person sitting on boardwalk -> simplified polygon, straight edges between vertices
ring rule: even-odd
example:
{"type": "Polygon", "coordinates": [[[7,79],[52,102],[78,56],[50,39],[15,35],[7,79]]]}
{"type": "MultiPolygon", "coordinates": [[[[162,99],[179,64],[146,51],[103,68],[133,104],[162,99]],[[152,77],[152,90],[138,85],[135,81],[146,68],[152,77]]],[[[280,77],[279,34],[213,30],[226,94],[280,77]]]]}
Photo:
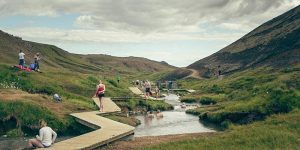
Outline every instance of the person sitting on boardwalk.
{"type": "Polygon", "coordinates": [[[20,65],[22,70],[24,67],[25,59],[25,55],[21,49],[18,55],[19,55],[19,67],[20,65]]]}
{"type": "Polygon", "coordinates": [[[51,128],[47,126],[47,124],[44,120],[40,120],[39,125],[40,123],[41,129],[39,131],[39,135],[36,135],[36,139],[30,139],[28,142],[28,148],[35,148],[33,147],[41,148],[45,148],[49,147],[54,143],[57,136],[56,132],[51,129],[51,128]]]}
{"type": "Polygon", "coordinates": [[[99,111],[102,112],[103,112],[104,107],[103,106],[102,97],[104,97],[105,90],[105,86],[100,79],[98,86],[97,84],[97,86],[96,90],[95,97],[97,96],[99,99],[100,103],[100,107],[99,111]]]}

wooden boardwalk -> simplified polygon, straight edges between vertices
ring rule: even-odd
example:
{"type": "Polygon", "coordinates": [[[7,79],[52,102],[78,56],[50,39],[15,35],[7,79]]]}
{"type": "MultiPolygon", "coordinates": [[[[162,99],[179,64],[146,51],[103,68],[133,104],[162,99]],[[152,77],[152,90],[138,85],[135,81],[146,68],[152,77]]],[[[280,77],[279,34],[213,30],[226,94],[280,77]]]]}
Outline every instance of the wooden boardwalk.
{"type": "MultiPolygon", "coordinates": [[[[94,111],[90,112],[76,113],[70,114],[75,117],[77,121],[92,128],[97,130],[63,141],[56,143],[47,149],[59,150],[63,150],[68,149],[68,150],[79,149],[94,149],[101,146],[111,142],[129,135],[134,135],[134,127],[118,122],[99,116],[99,114],[108,113],[119,112],[122,110],[109,98],[103,98],[104,106],[104,112],[94,111]]],[[[99,102],[98,98],[92,98],[97,105],[99,108],[99,102]]]]}
{"type": "Polygon", "coordinates": [[[143,97],[144,94],[139,88],[135,87],[129,87],[129,88],[134,94],[138,95],[142,95],[143,97]]]}
{"type": "MultiPolygon", "coordinates": [[[[139,88],[135,87],[129,87],[129,88],[133,93],[142,97],[143,98],[145,98],[144,94],[139,88]]],[[[157,98],[150,96],[149,95],[148,99],[153,100],[164,100],[161,98],[157,98]]]]}

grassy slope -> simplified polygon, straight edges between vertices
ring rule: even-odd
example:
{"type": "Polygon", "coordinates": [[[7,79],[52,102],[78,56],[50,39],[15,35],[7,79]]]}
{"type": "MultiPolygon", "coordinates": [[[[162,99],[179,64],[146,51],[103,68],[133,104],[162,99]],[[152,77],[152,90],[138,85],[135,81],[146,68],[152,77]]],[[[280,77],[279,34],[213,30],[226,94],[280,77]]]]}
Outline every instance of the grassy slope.
{"type": "Polygon", "coordinates": [[[198,89],[198,92],[186,97],[194,97],[192,98],[186,98],[198,101],[203,97],[207,97],[217,102],[216,109],[208,110],[201,108],[189,111],[191,113],[197,114],[205,120],[217,123],[221,123],[224,121],[230,121],[236,123],[247,123],[256,120],[262,119],[266,116],[273,114],[273,113],[288,112],[295,108],[299,108],[300,104],[299,100],[300,92],[300,83],[299,79],[300,75],[300,70],[295,68],[295,69],[274,70],[269,68],[261,68],[253,70],[249,70],[231,75],[221,80],[212,79],[198,82],[182,82],[183,85],[191,88],[198,89]]]}
{"type": "Polygon", "coordinates": [[[300,129],[299,125],[300,119],[300,110],[296,110],[290,113],[274,115],[263,121],[256,122],[252,124],[248,125],[236,125],[232,126],[226,131],[217,135],[208,137],[203,137],[192,140],[188,140],[177,142],[173,142],[165,144],[158,145],[153,147],[143,148],[144,149],[156,149],[175,150],[186,149],[191,150],[196,149],[226,149],[237,150],[244,149],[242,150],[250,149],[248,150],[257,149],[299,149],[300,145],[299,139],[300,135],[300,129]]]}
{"type": "Polygon", "coordinates": [[[149,60],[144,58],[128,57],[123,58],[104,55],[82,55],[69,53],[53,45],[42,44],[23,40],[7,33],[0,31],[0,89],[0,104],[3,109],[0,109],[0,134],[6,134],[10,130],[14,130],[13,133],[21,135],[21,131],[28,133],[25,129],[35,130],[38,120],[44,118],[48,120],[50,126],[57,128],[58,132],[62,133],[71,128],[77,128],[70,125],[74,122],[67,116],[71,112],[76,112],[94,110],[97,108],[89,97],[93,96],[96,85],[100,79],[106,84],[107,89],[106,96],[113,97],[133,96],[128,88],[131,81],[144,77],[148,79],[152,79],[174,69],[175,68],[166,64],[149,60]],[[39,66],[43,73],[30,72],[29,73],[8,67],[18,63],[18,53],[21,48],[26,55],[26,64],[32,62],[33,55],[38,52],[43,56],[39,66]],[[63,99],[63,103],[56,103],[51,99],[54,93],[61,95],[63,99]],[[16,132],[13,124],[11,128],[5,126],[10,122],[13,123],[10,118],[17,119],[16,132]],[[19,105],[25,108],[18,110],[5,108],[13,105],[19,105]],[[116,81],[118,77],[122,80],[119,84],[116,81]],[[29,108],[37,110],[35,111],[27,111],[29,108]],[[16,117],[22,114],[28,114],[21,117],[16,117]],[[48,112],[50,113],[43,113],[43,111],[48,112]],[[42,115],[34,115],[38,113],[42,115]],[[58,124],[61,126],[59,129],[58,124]]]}
{"type": "Polygon", "coordinates": [[[173,142],[144,149],[296,149],[300,146],[299,142],[300,132],[299,122],[300,114],[300,72],[299,65],[292,68],[288,68],[281,70],[274,70],[271,68],[260,68],[252,70],[248,70],[230,75],[221,80],[216,79],[200,80],[188,80],[180,81],[181,86],[198,90],[197,92],[185,97],[186,101],[199,102],[202,97],[207,97],[217,102],[217,104],[206,106],[193,110],[189,110],[188,113],[199,115],[200,120],[214,123],[223,127],[226,130],[217,136],[198,138],[194,140],[189,140],[173,143],[173,142]]]}
{"type": "Polygon", "coordinates": [[[88,111],[97,109],[90,97],[93,96],[96,85],[100,78],[106,85],[107,89],[106,96],[112,97],[133,96],[133,94],[129,91],[130,81],[131,81],[137,78],[135,76],[142,74],[146,76],[152,74],[150,73],[124,74],[120,74],[121,81],[118,85],[117,78],[114,74],[105,73],[107,74],[101,74],[90,73],[86,74],[65,70],[56,71],[54,70],[49,70],[43,73],[30,72],[30,73],[21,71],[12,68],[4,64],[0,66],[1,71],[0,74],[0,87],[1,91],[0,95],[1,107],[5,108],[14,105],[20,105],[25,108],[17,111],[14,109],[0,109],[0,125],[7,123],[8,118],[12,117],[16,118],[18,123],[17,127],[18,131],[14,131],[14,128],[6,128],[0,131],[0,134],[8,134],[13,131],[14,133],[9,135],[15,136],[24,134],[18,130],[21,130],[27,134],[29,134],[35,130],[39,119],[45,118],[53,128],[57,129],[60,134],[67,134],[74,132],[73,129],[80,125],[72,126],[74,121],[67,115],[72,112],[88,111]],[[63,103],[55,103],[50,96],[56,93],[61,95],[63,99],[63,103]],[[26,111],[33,108],[38,110],[36,111],[26,111]],[[29,114],[21,117],[16,117],[21,114],[29,114]],[[38,116],[33,114],[37,113],[42,114],[38,116]],[[42,113],[43,111],[49,112],[51,113],[42,113]],[[11,97],[10,99],[6,97],[11,97]]]}

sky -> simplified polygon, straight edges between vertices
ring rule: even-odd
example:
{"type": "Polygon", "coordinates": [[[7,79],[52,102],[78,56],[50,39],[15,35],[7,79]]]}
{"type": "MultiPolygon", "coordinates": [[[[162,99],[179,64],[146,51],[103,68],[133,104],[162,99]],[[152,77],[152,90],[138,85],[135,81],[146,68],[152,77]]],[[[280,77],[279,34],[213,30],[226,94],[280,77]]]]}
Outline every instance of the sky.
{"type": "Polygon", "coordinates": [[[180,67],[184,67],[196,61],[212,54],[240,38],[263,23],[299,5],[300,0],[51,0],[0,0],[0,29],[16,36],[19,36],[26,40],[55,45],[71,53],[86,54],[104,54],[123,57],[130,56],[144,57],[152,60],[161,61],[165,61],[172,65],[180,67]]]}

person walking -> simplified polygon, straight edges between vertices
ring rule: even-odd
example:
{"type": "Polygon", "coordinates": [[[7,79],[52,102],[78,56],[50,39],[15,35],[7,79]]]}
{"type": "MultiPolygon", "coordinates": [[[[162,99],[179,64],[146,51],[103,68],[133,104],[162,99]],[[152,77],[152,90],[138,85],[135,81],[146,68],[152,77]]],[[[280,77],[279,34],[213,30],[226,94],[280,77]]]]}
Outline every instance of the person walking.
{"type": "Polygon", "coordinates": [[[39,124],[40,124],[41,129],[39,131],[39,135],[36,135],[36,139],[30,139],[28,142],[28,148],[35,148],[33,147],[40,148],[45,148],[49,147],[55,142],[57,135],[57,133],[51,129],[51,128],[47,126],[47,124],[44,120],[40,120],[39,124]]]}
{"type": "Polygon", "coordinates": [[[19,64],[21,67],[22,70],[24,67],[25,59],[25,55],[21,49],[18,55],[19,55],[19,64]]]}
{"type": "Polygon", "coordinates": [[[96,90],[95,97],[97,96],[99,98],[100,106],[99,111],[102,112],[104,111],[103,103],[102,99],[105,95],[104,96],[105,90],[105,86],[100,79],[98,86],[97,84],[97,86],[96,90]]]}
{"type": "Polygon", "coordinates": [[[41,60],[40,53],[36,53],[34,57],[35,71],[39,71],[38,72],[40,71],[39,64],[40,58],[41,60]]]}

